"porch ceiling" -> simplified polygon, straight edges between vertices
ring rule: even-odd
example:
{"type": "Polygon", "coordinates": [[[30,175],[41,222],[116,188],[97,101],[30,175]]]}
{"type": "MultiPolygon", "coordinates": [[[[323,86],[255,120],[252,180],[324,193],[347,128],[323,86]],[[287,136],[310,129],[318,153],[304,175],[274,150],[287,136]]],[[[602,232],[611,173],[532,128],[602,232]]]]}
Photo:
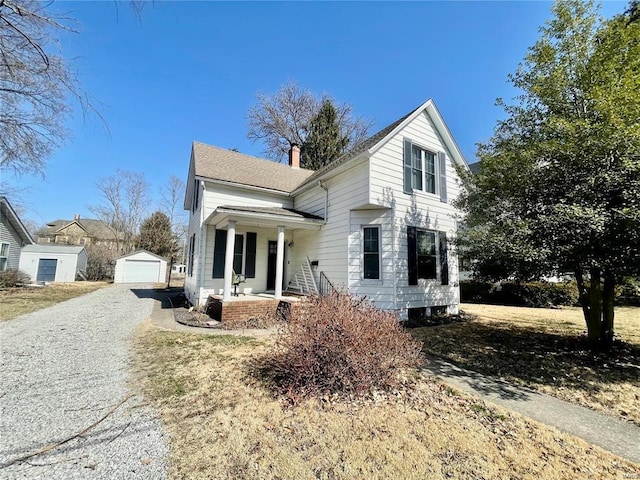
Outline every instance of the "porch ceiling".
{"type": "Polygon", "coordinates": [[[234,221],[239,225],[259,227],[275,228],[278,226],[283,226],[287,229],[319,230],[324,223],[324,221],[321,217],[292,209],[268,207],[224,206],[220,206],[210,214],[204,223],[214,225],[218,228],[225,228],[229,221],[234,221]]]}

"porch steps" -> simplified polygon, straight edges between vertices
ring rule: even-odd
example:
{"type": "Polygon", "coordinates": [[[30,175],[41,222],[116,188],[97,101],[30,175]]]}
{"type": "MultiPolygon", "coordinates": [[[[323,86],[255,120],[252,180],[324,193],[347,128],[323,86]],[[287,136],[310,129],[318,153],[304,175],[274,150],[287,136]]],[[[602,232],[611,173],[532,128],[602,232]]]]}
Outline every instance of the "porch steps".
{"type": "Polygon", "coordinates": [[[288,287],[289,290],[297,292],[304,295],[318,294],[319,292],[311,267],[310,261],[307,256],[306,259],[292,281],[290,283],[288,287]]]}

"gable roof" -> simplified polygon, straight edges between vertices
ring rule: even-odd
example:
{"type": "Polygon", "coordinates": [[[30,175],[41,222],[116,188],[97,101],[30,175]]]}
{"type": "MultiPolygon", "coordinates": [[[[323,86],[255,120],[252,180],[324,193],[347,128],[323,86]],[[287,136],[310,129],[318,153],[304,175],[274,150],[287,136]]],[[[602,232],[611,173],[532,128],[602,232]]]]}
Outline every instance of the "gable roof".
{"type": "Polygon", "coordinates": [[[85,250],[84,246],[56,245],[38,244],[24,246],[22,250],[24,252],[46,253],[69,254],[78,254],[85,250]]]}
{"type": "Polygon", "coordinates": [[[167,262],[168,260],[164,257],[160,256],[149,251],[144,249],[139,249],[135,251],[118,257],[114,260],[117,260],[125,258],[142,253],[145,253],[154,257],[162,261],[167,262]]]}
{"type": "Polygon", "coordinates": [[[100,220],[92,219],[85,219],[82,218],[70,220],[60,219],[47,223],[44,230],[40,233],[45,236],[52,235],[59,232],[70,225],[75,223],[86,232],[88,236],[101,240],[111,240],[115,239],[115,234],[105,223],[100,220]]]}
{"type": "Polygon", "coordinates": [[[425,110],[428,114],[453,160],[462,165],[469,167],[461,151],[432,99],[429,99],[418,107],[387,126],[375,134],[354,147],[354,148],[337,159],[316,172],[303,183],[300,187],[311,184],[315,180],[327,174],[338,167],[364,155],[372,155],[388,141],[425,110]]]}
{"type": "Polygon", "coordinates": [[[16,232],[20,235],[22,241],[26,244],[33,244],[34,241],[30,234],[5,196],[0,196],[0,217],[3,223],[7,223],[11,225],[16,232]]]}
{"type": "Polygon", "coordinates": [[[314,171],[300,168],[296,169],[284,164],[244,154],[194,141],[192,149],[195,176],[209,179],[289,193],[313,174],[314,171]]]}

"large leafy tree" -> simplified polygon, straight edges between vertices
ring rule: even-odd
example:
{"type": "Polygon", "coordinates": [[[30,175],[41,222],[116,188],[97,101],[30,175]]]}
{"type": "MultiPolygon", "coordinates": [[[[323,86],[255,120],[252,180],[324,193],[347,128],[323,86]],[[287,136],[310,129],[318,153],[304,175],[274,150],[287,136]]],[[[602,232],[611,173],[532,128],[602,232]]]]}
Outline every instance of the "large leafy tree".
{"type": "Polygon", "coordinates": [[[324,99],[318,112],[311,120],[308,134],[301,147],[301,166],[308,169],[317,170],[328,164],[343,154],[349,143],[349,138],[342,133],[339,122],[338,113],[332,101],[328,99],[324,99]]]}
{"type": "Polygon", "coordinates": [[[494,279],[511,277],[526,279],[559,271],[575,273],[589,337],[593,344],[609,349],[613,338],[615,286],[624,275],[637,275],[640,269],[640,10],[636,1],[622,14],[602,23],[593,2],[562,0],[553,4],[551,18],[541,30],[541,38],[529,49],[524,61],[509,79],[521,92],[512,105],[500,101],[506,112],[506,119],[498,123],[493,137],[478,149],[482,164],[479,175],[462,174],[466,190],[457,203],[465,214],[465,228],[461,230],[460,244],[476,262],[474,267],[478,275],[494,279]]]}
{"type": "MultiPolygon", "coordinates": [[[[294,81],[288,81],[276,94],[270,95],[259,93],[257,97],[257,103],[248,110],[248,137],[253,141],[260,141],[265,145],[264,154],[269,158],[284,162],[292,145],[303,145],[309,134],[312,120],[316,117],[325,103],[330,100],[325,96],[319,98],[310,91],[299,86],[294,81]]],[[[353,110],[350,104],[331,102],[335,109],[337,122],[340,127],[341,136],[348,139],[347,148],[354,146],[358,143],[367,138],[371,122],[353,114],[353,110]]]]}
{"type": "Polygon", "coordinates": [[[149,251],[163,257],[168,258],[172,257],[179,249],[177,240],[172,230],[171,220],[163,213],[158,211],[143,221],[140,231],[138,242],[138,247],[149,251]]]}

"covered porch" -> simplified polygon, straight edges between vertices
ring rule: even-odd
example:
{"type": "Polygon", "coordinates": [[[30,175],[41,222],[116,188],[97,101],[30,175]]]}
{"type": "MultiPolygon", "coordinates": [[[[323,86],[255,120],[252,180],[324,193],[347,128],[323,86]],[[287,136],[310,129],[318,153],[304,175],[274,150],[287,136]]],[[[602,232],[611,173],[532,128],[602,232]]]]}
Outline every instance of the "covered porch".
{"type": "Polygon", "coordinates": [[[252,316],[278,307],[281,301],[289,305],[299,301],[299,297],[286,294],[287,279],[300,267],[301,259],[307,256],[303,245],[294,245],[294,233],[301,230],[319,230],[325,222],[320,217],[291,209],[272,207],[220,206],[213,211],[205,221],[206,257],[210,262],[203,270],[201,298],[207,301],[220,321],[232,317],[237,320],[238,315],[252,316]]]}

